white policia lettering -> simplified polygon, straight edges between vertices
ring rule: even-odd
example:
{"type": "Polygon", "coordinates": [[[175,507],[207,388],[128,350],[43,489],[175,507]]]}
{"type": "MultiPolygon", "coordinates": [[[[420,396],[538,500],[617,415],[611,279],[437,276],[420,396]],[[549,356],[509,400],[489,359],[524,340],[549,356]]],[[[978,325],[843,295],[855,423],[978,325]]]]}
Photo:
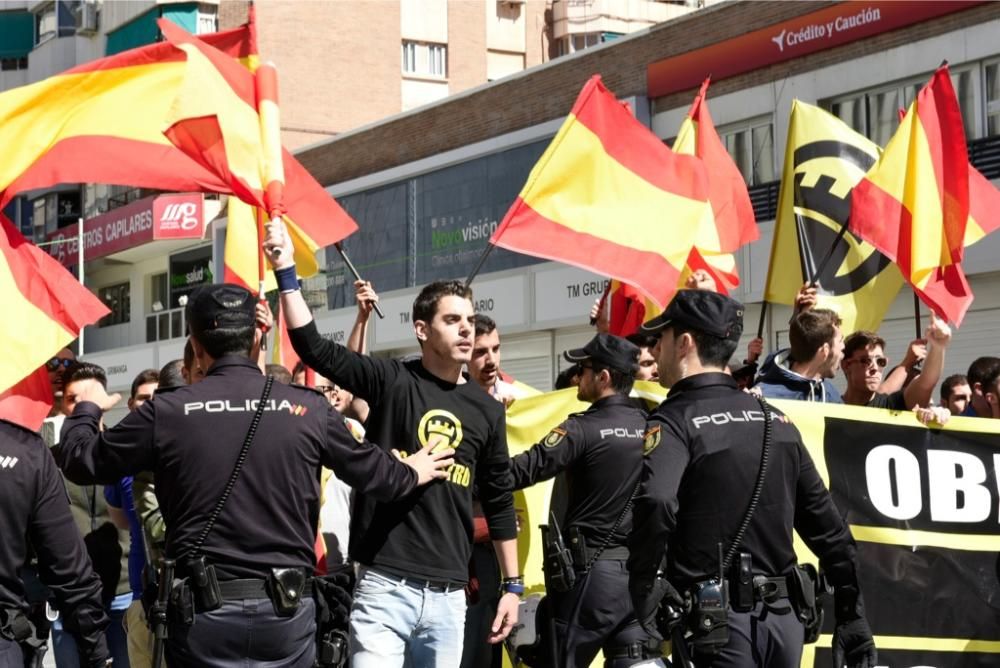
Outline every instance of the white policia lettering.
{"type": "MultiPolygon", "coordinates": [[[[190,402],[184,404],[184,414],[188,415],[192,413],[202,411],[210,413],[229,412],[241,413],[256,411],[260,399],[247,399],[242,401],[236,400],[212,400],[204,402],[190,402]]],[[[271,398],[265,405],[264,411],[286,411],[293,412],[299,406],[284,399],[279,402],[271,398]]]]}
{"type": "MultiPolygon", "coordinates": [[[[755,410],[743,410],[736,413],[729,411],[691,418],[696,429],[701,429],[702,425],[710,424],[719,425],[724,425],[733,422],[764,422],[764,415],[763,411],[755,410]]],[[[772,414],[772,418],[777,417],[772,414]]]]}
{"type": "Polygon", "coordinates": [[[625,428],[620,427],[616,428],[601,429],[599,435],[602,439],[612,435],[621,438],[642,438],[644,434],[642,430],[637,429],[631,431],[625,428]]]}

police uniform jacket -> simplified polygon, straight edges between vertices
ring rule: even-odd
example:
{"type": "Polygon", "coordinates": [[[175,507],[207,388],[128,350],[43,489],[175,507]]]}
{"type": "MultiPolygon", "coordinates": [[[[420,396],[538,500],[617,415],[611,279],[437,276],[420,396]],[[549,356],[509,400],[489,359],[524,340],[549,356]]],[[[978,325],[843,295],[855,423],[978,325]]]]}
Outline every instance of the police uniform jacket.
{"type": "MultiPolygon", "coordinates": [[[[666,554],[668,579],[679,589],[718,573],[718,544],[729,547],[746,512],[759,471],[765,423],[760,403],[751,395],[739,390],[731,377],[723,373],[702,373],[676,382],[663,403],[649,416],[641,488],[634,507],[634,531],[630,540],[630,572],[633,578],[652,578],[666,554]]],[[[856,545],[803,444],[798,430],[778,411],[773,411],[768,465],[759,503],[743,539],[743,549],[752,555],[754,573],[771,577],[789,572],[797,562],[792,541],[793,527],[817,556],[835,586],[856,584],[856,545]]]]}
{"type": "Polygon", "coordinates": [[[27,610],[19,571],[26,561],[29,541],[37,554],[40,577],[53,593],[67,629],[75,636],[80,647],[95,661],[108,656],[104,632],[109,621],[101,600],[102,585],[92,568],[84,544],[71,515],[63,482],[50,452],[37,434],[0,419],[0,564],[0,608],[27,610]]]}
{"type": "MultiPolygon", "coordinates": [[[[322,394],[309,389],[274,382],[254,441],[233,490],[202,550],[222,579],[264,577],[272,567],[300,567],[312,571],[319,509],[320,468],[325,465],[356,490],[389,500],[412,492],[417,482],[416,472],[369,442],[356,440],[322,394]]],[[[266,381],[255,364],[244,356],[225,356],[216,361],[200,383],[162,391],[107,432],[97,431],[102,412],[95,404],[81,401],[64,425],[57,458],[67,477],[79,483],[109,483],[144,470],[153,470],[156,493],[167,529],[166,554],[175,559],[191,549],[222,494],[236,461],[266,381]]]]}
{"type": "MultiPolygon", "coordinates": [[[[627,396],[613,395],[594,402],[588,410],[574,414],[527,451],[512,458],[511,466],[516,490],[550,478],[564,470],[568,496],[565,520],[561,529],[565,532],[571,527],[579,527],[589,548],[595,549],[601,546],[621,514],[638,480],[642,462],[642,440],[646,418],[627,396]]],[[[607,547],[623,546],[631,528],[631,513],[625,515],[607,547]]]]}

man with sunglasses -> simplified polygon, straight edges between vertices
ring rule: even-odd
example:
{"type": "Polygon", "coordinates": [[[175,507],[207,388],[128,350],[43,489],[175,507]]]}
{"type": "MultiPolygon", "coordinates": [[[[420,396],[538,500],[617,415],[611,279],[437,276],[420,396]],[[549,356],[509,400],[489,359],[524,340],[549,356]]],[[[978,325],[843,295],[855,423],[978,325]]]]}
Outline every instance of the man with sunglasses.
{"type": "Polygon", "coordinates": [[[889,393],[878,392],[888,360],[884,352],[885,341],[874,332],[860,331],[853,333],[845,340],[843,360],[841,366],[847,381],[847,387],[842,397],[845,404],[900,410],[910,410],[917,406],[928,407],[943,372],[945,353],[951,339],[951,331],[947,324],[932,315],[931,323],[926,332],[928,350],[921,372],[904,389],[889,393]]]}

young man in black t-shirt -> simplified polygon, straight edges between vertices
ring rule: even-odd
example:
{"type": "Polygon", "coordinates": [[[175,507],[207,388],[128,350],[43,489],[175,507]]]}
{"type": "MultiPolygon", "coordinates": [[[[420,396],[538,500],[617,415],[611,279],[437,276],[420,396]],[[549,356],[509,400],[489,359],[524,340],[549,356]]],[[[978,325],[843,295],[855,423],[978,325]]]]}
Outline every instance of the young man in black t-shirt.
{"type": "Polygon", "coordinates": [[[411,361],[385,360],[359,355],[320,336],[295,279],[292,246],[284,227],[270,224],[264,246],[275,271],[293,346],[305,363],[369,403],[371,410],[366,427],[369,438],[406,456],[436,437],[456,451],[448,479],[432,484],[401,501],[386,504],[358,494],[351,526],[350,556],[362,565],[351,616],[351,663],[354,668],[388,668],[405,664],[424,666],[457,666],[461,658],[466,605],[464,591],[472,540],[472,484],[476,484],[504,579],[504,589],[488,640],[495,643],[504,640],[517,620],[517,604],[524,585],[517,575],[516,529],[503,406],[463,377],[463,368],[472,356],[475,318],[469,289],[455,281],[427,285],[414,302],[412,322],[423,356],[411,361]]]}

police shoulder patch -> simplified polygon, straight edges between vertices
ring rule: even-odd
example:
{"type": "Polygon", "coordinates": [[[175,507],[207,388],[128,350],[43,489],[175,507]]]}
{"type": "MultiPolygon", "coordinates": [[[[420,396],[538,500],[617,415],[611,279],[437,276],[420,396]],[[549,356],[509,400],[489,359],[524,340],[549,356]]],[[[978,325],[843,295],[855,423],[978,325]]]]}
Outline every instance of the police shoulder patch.
{"type": "Polygon", "coordinates": [[[647,456],[660,444],[661,438],[661,426],[656,426],[649,429],[644,436],[643,447],[643,455],[647,456]]]}
{"type": "Polygon", "coordinates": [[[552,448],[558,446],[564,439],[567,433],[565,429],[557,427],[551,430],[542,441],[545,447],[552,448]]]}

